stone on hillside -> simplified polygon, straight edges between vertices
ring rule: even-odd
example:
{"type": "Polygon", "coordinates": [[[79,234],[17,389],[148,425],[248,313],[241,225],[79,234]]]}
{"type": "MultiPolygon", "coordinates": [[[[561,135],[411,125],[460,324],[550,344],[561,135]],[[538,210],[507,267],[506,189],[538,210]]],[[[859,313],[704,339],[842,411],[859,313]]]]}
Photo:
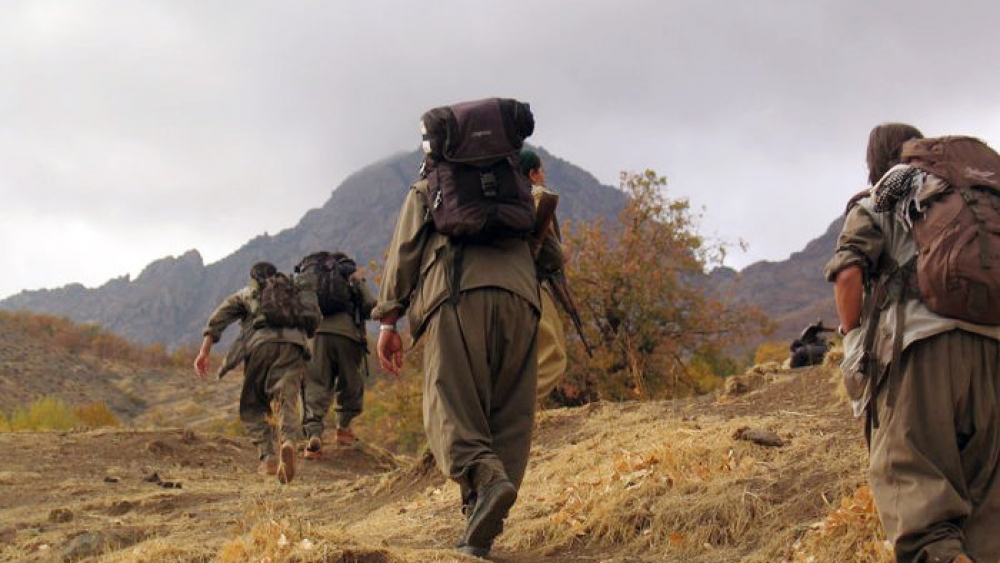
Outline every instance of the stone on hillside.
{"type": "Polygon", "coordinates": [[[743,440],[750,441],[759,445],[773,447],[780,447],[785,445],[784,441],[775,433],[771,431],[762,429],[757,429],[746,427],[741,427],[733,434],[733,438],[737,440],[743,440]]]}

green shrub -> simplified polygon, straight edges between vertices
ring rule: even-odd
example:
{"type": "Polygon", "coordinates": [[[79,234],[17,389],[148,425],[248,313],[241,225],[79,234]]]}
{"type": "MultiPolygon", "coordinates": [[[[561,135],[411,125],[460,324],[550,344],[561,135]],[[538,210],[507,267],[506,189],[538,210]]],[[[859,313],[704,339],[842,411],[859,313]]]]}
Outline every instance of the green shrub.
{"type": "Polygon", "coordinates": [[[75,428],[79,423],[72,409],[59,399],[52,397],[42,397],[34,402],[26,409],[19,409],[15,411],[10,420],[10,426],[13,431],[32,430],[36,431],[43,430],[69,430],[75,428]]]}

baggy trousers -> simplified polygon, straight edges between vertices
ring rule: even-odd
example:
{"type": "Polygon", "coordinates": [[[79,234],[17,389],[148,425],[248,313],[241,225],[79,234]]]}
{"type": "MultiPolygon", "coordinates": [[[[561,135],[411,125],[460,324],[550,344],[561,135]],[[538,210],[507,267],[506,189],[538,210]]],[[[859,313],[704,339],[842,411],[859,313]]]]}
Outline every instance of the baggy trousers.
{"type": "Polygon", "coordinates": [[[869,473],[874,497],[888,538],[894,543],[898,562],[949,562],[963,550],[979,563],[997,563],[1000,558],[1000,359],[998,341],[956,329],[912,344],[903,352],[899,371],[881,386],[876,401],[879,426],[872,431],[869,473]]]}
{"type": "Polygon", "coordinates": [[[312,358],[308,365],[304,388],[304,429],[307,436],[321,436],[324,430],[324,419],[331,405],[336,397],[337,424],[339,428],[347,428],[353,419],[363,411],[364,384],[361,366],[366,352],[363,345],[346,336],[329,333],[316,333],[312,358]]]}
{"type": "Polygon", "coordinates": [[[473,473],[504,475],[517,487],[521,485],[528,459],[534,418],[537,367],[536,348],[538,314],[528,302],[508,291],[494,288],[482,288],[461,293],[457,303],[446,302],[429,318],[425,333],[423,407],[424,423],[429,445],[440,470],[463,487],[463,496],[476,488],[473,473]]]}
{"type": "Polygon", "coordinates": [[[537,347],[538,351],[537,396],[538,401],[544,400],[555,387],[566,371],[567,364],[566,341],[562,321],[558,310],[558,306],[551,296],[547,283],[543,283],[540,293],[541,297],[541,318],[539,323],[537,347]]]}
{"type": "Polygon", "coordinates": [[[284,342],[265,342],[254,348],[247,359],[239,409],[240,417],[261,459],[275,455],[273,432],[267,418],[276,414],[279,431],[279,441],[296,440],[301,435],[300,392],[306,368],[305,352],[300,345],[284,342]],[[272,405],[276,405],[277,413],[272,412],[272,405]]]}

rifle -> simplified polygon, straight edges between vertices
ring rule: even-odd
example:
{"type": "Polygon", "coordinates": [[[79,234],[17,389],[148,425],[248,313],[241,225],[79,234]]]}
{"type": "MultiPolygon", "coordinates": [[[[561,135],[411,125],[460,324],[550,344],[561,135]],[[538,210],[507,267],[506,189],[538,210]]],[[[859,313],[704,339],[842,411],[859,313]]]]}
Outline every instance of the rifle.
{"type": "Polygon", "coordinates": [[[582,342],[589,357],[593,359],[593,350],[586,338],[584,333],[581,319],[565,276],[562,269],[549,275],[547,278],[553,291],[553,296],[570,318],[582,342]]]}
{"type": "MultiPolygon", "coordinates": [[[[536,218],[534,227],[529,237],[529,244],[533,258],[537,261],[544,243],[547,237],[555,237],[555,212],[559,199],[559,195],[548,190],[543,190],[536,202],[536,218]]],[[[549,281],[554,298],[570,318],[582,342],[589,357],[593,358],[593,351],[584,334],[581,319],[563,271],[560,269],[553,272],[544,272],[543,277],[549,281]]]]}
{"type": "Polygon", "coordinates": [[[253,331],[252,327],[241,327],[241,331],[228,350],[224,360],[217,371],[216,376],[218,380],[223,379],[228,372],[240,365],[248,356],[247,344],[253,331]]]}
{"type": "Polygon", "coordinates": [[[559,195],[544,189],[536,203],[536,215],[534,227],[529,237],[529,244],[533,259],[537,260],[543,243],[546,237],[551,235],[551,227],[555,219],[555,212],[559,199],[559,195]]]}

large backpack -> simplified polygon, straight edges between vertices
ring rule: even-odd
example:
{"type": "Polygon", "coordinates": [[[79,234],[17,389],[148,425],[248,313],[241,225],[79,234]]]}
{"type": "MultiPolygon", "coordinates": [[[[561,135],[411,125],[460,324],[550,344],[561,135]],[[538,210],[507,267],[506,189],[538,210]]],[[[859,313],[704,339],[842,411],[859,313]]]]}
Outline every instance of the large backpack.
{"type": "Polygon", "coordinates": [[[318,325],[318,308],[315,304],[316,296],[312,286],[280,272],[278,272],[258,282],[258,294],[259,310],[256,315],[254,325],[259,328],[264,326],[272,328],[295,328],[304,330],[308,336],[313,336],[318,325]]]}
{"type": "Polygon", "coordinates": [[[901,153],[901,161],[939,177],[947,183],[948,187],[924,203],[925,211],[913,221],[912,233],[919,252],[916,262],[916,272],[921,298],[930,310],[940,315],[983,325],[1000,325],[1000,155],[983,142],[975,138],[962,136],[947,136],[938,138],[914,139],[904,144],[901,153]]]}
{"type": "Polygon", "coordinates": [[[534,131],[534,120],[528,104],[511,99],[488,98],[429,110],[420,118],[425,156],[424,170],[428,183],[426,202],[437,230],[454,238],[476,241],[527,236],[534,226],[535,213],[530,183],[520,171],[519,152],[525,139],[534,131]]]}
{"type": "Polygon", "coordinates": [[[325,316],[343,312],[353,313],[354,308],[354,295],[350,282],[350,276],[356,272],[356,265],[353,259],[342,253],[338,252],[332,253],[324,251],[320,251],[308,255],[301,260],[294,270],[296,275],[311,278],[311,283],[315,288],[320,309],[325,316]]]}

